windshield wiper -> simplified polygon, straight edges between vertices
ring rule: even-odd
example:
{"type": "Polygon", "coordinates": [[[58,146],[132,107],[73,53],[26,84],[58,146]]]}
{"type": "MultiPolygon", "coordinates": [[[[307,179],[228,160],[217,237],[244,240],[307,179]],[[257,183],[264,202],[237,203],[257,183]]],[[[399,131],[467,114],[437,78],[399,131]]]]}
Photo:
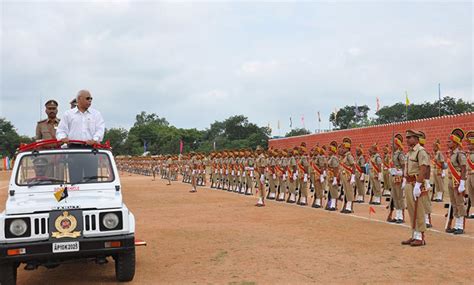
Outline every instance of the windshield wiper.
{"type": "Polygon", "coordinates": [[[87,177],[83,177],[80,181],[77,181],[71,184],[71,186],[79,183],[89,182],[89,181],[100,178],[107,178],[110,176],[85,176],[87,177]]]}
{"type": "Polygon", "coordinates": [[[34,182],[26,184],[30,187],[37,185],[42,184],[44,184],[41,182],[49,182],[64,183],[62,184],[68,183],[67,181],[59,179],[53,178],[42,178],[44,179],[34,181],[34,182]]]}

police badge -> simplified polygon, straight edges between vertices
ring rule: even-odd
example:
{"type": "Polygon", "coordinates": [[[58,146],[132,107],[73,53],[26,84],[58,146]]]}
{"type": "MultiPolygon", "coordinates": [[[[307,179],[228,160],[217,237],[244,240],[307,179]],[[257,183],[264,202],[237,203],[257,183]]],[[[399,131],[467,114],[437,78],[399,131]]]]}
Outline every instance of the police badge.
{"type": "Polygon", "coordinates": [[[76,218],[72,215],[71,215],[66,211],[64,211],[62,215],[58,216],[55,221],[55,228],[59,231],[57,232],[53,232],[51,236],[59,239],[60,238],[66,238],[64,237],[72,238],[76,238],[80,236],[82,232],[78,231],[73,231],[75,230],[77,226],[77,222],[76,218]]]}

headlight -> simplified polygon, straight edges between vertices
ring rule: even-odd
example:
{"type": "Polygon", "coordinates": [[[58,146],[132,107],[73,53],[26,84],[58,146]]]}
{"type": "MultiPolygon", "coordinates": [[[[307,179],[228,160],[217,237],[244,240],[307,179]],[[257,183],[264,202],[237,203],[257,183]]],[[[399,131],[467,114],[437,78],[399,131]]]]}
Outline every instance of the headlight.
{"type": "Polygon", "coordinates": [[[28,226],[26,222],[22,219],[14,219],[10,224],[10,225],[9,229],[12,234],[16,236],[20,236],[24,235],[27,231],[28,230],[28,226]]]}
{"type": "Polygon", "coordinates": [[[114,213],[108,213],[104,215],[102,221],[103,226],[108,229],[111,230],[117,227],[119,223],[119,217],[114,213]]]}

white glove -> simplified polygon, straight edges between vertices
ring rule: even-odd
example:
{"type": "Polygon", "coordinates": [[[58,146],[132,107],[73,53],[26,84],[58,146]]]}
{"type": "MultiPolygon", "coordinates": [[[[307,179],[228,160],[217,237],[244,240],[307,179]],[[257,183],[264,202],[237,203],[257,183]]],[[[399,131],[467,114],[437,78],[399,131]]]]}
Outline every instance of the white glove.
{"type": "Polygon", "coordinates": [[[286,173],[285,175],[284,173],[282,179],[284,181],[286,181],[287,177],[286,173]]]}
{"type": "Polygon", "coordinates": [[[414,187],[413,192],[414,200],[417,200],[418,196],[419,198],[421,194],[421,187],[422,183],[418,182],[416,182],[414,187]]]}
{"type": "Polygon", "coordinates": [[[395,168],[390,168],[389,171],[391,175],[395,176],[397,172],[397,169],[395,168]]]}
{"type": "Polygon", "coordinates": [[[240,176],[241,174],[239,170],[237,173],[237,176],[240,176]]]}
{"type": "Polygon", "coordinates": [[[254,172],[252,171],[254,170],[250,171],[250,177],[254,177],[254,172]]]}
{"type": "Polygon", "coordinates": [[[326,177],[327,175],[327,173],[325,169],[323,172],[323,176],[326,177]]]}
{"type": "Polygon", "coordinates": [[[380,173],[378,175],[378,180],[381,181],[382,181],[383,177],[383,175],[384,174],[380,173]]]}
{"type": "Polygon", "coordinates": [[[244,171],[242,175],[242,177],[246,177],[246,172],[244,171]]]}
{"type": "Polygon", "coordinates": [[[218,172],[217,168],[215,171],[214,169],[214,173],[217,174],[218,172]]]}
{"type": "Polygon", "coordinates": [[[351,185],[355,184],[355,176],[356,175],[352,174],[350,180],[350,184],[353,184],[351,185]]]}
{"type": "Polygon", "coordinates": [[[335,176],[333,179],[332,185],[337,185],[337,179],[335,176]]]}
{"type": "Polygon", "coordinates": [[[231,175],[234,176],[235,174],[234,170],[232,170],[231,175]]]}
{"type": "Polygon", "coordinates": [[[276,179],[276,174],[273,174],[272,177],[274,179],[276,179]]]}
{"type": "Polygon", "coordinates": [[[293,175],[293,180],[297,180],[297,175],[295,172],[293,175]]]}
{"type": "Polygon", "coordinates": [[[465,180],[460,180],[459,187],[458,186],[458,191],[459,193],[463,193],[465,190],[465,180]]]}
{"type": "Polygon", "coordinates": [[[396,174],[394,175],[399,176],[403,176],[403,171],[401,170],[397,170],[396,174]]]}
{"type": "Polygon", "coordinates": [[[303,181],[306,182],[308,181],[308,175],[306,174],[304,174],[303,181]]]}
{"type": "Polygon", "coordinates": [[[265,178],[264,174],[261,174],[260,179],[260,181],[262,184],[265,183],[265,178]]]}
{"type": "Polygon", "coordinates": [[[430,179],[425,179],[425,187],[426,189],[430,189],[431,187],[429,180],[430,179]]]}
{"type": "Polygon", "coordinates": [[[320,176],[320,182],[323,183],[324,181],[324,176],[322,173],[320,176]]]}
{"type": "Polygon", "coordinates": [[[441,173],[441,177],[443,177],[443,179],[446,175],[446,170],[443,169],[441,173]]]}
{"type": "Polygon", "coordinates": [[[360,177],[360,181],[364,181],[365,180],[365,176],[364,173],[361,173],[360,177]]]}
{"type": "Polygon", "coordinates": [[[406,185],[406,181],[407,183],[406,178],[403,178],[402,182],[401,189],[404,189],[406,185]]]}
{"type": "Polygon", "coordinates": [[[194,176],[196,171],[194,169],[193,171],[192,169],[192,173],[194,176]]]}

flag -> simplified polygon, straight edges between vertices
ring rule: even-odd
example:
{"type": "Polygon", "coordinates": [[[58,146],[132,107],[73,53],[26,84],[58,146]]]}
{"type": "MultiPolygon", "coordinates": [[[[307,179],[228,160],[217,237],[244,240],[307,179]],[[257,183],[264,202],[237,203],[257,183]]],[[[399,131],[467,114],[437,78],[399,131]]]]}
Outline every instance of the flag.
{"type": "Polygon", "coordinates": [[[67,187],[61,187],[59,190],[54,193],[54,197],[56,198],[57,202],[59,202],[68,197],[68,194],[67,187]]]}
{"type": "Polygon", "coordinates": [[[334,118],[335,122],[337,118],[337,114],[339,110],[336,108],[334,110],[334,118]]]}
{"type": "Polygon", "coordinates": [[[376,111],[377,113],[380,109],[380,101],[378,97],[376,97],[376,111]]]}
{"type": "Polygon", "coordinates": [[[318,122],[321,122],[320,111],[317,112],[318,118],[318,122]]]}
{"type": "Polygon", "coordinates": [[[180,153],[181,155],[183,151],[183,147],[184,145],[183,140],[180,140],[180,153]]]}
{"type": "Polygon", "coordinates": [[[302,115],[301,119],[303,128],[305,128],[304,115],[302,115]]]}
{"type": "Polygon", "coordinates": [[[292,128],[292,118],[290,116],[290,120],[289,127],[292,128]]]}
{"type": "Polygon", "coordinates": [[[144,141],[144,154],[147,150],[147,143],[148,142],[144,141]]]}
{"type": "Polygon", "coordinates": [[[409,100],[407,91],[405,91],[406,95],[406,106],[409,106],[410,105],[410,101],[409,100]]]}
{"type": "Polygon", "coordinates": [[[216,150],[216,141],[214,141],[213,144],[213,150],[216,150]]]}
{"type": "Polygon", "coordinates": [[[370,206],[369,209],[369,215],[374,214],[376,213],[375,208],[372,206],[370,206]]]}
{"type": "Polygon", "coordinates": [[[278,131],[280,128],[280,121],[278,120],[277,125],[278,131]]]}

